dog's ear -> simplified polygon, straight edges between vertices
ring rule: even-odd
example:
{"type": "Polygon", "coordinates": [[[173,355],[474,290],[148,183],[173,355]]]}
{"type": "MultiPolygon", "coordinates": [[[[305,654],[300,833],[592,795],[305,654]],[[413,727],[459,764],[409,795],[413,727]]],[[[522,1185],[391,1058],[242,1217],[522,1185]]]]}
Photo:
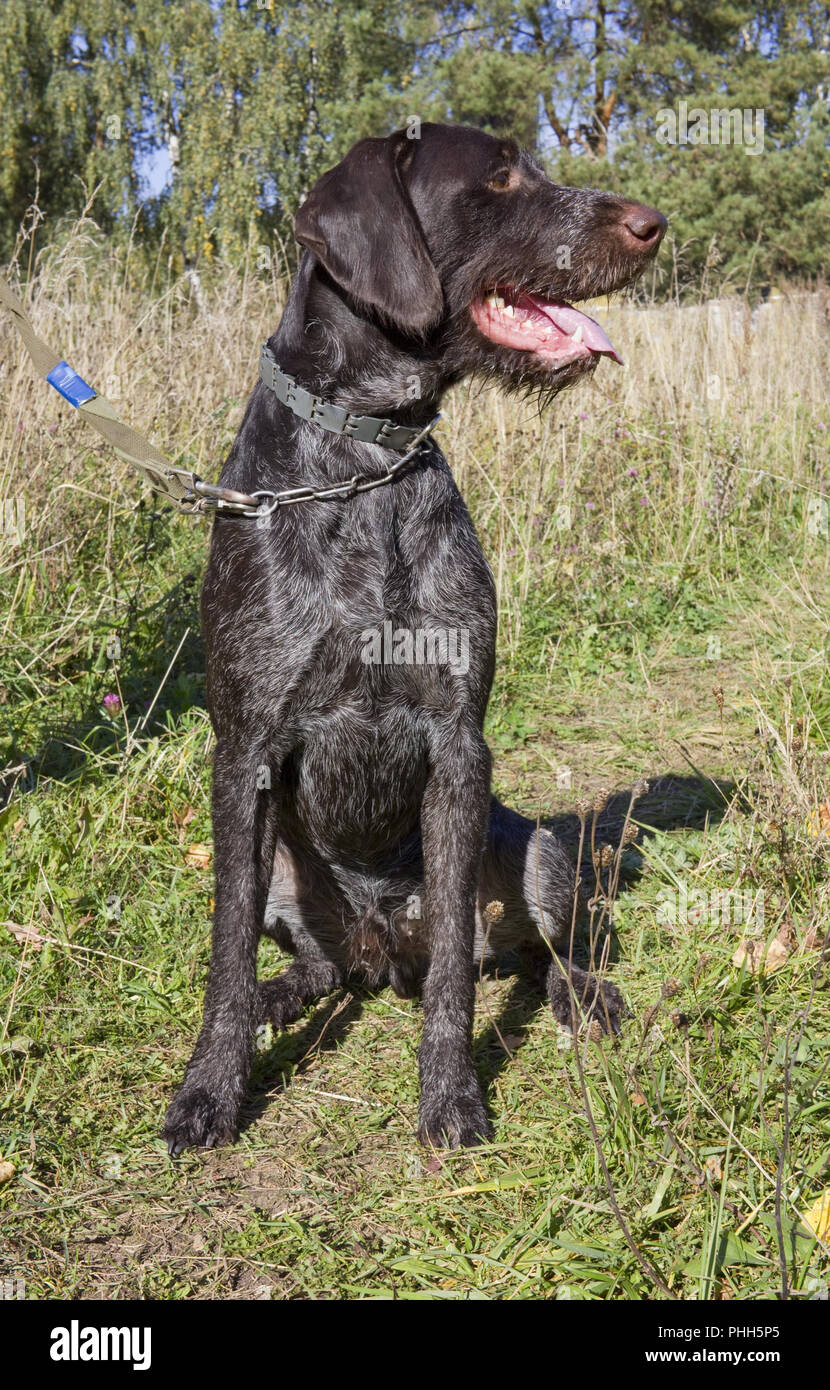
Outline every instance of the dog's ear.
{"type": "Polygon", "coordinates": [[[320,178],[298,211],[294,224],[296,240],[315,254],[334,280],[358,301],[373,308],[403,332],[420,336],[439,319],[443,310],[443,293],[438,274],[430,257],[403,179],[408,156],[412,156],[413,146],[402,131],[386,138],[361,140],[339,164],[320,178]]]}

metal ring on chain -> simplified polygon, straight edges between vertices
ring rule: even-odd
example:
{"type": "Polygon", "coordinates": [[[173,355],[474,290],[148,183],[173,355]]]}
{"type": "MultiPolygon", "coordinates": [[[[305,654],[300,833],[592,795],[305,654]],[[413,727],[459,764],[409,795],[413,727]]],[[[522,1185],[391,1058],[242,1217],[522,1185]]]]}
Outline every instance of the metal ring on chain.
{"type": "Polygon", "coordinates": [[[207,483],[192,474],[192,494],[178,503],[181,511],[189,513],[214,511],[221,514],[260,519],[268,517],[281,507],[308,501],[346,500],[350,497],[390,483],[418,456],[430,452],[430,446],[425,444],[425,438],[437,421],[433,420],[418,436],[413,445],[403,456],[385,467],[385,471],[377,477],[363,477],[357,474],[345,482],[320,488],[305,486],[277,492],[261,489],[249,494],[207,483]]]}

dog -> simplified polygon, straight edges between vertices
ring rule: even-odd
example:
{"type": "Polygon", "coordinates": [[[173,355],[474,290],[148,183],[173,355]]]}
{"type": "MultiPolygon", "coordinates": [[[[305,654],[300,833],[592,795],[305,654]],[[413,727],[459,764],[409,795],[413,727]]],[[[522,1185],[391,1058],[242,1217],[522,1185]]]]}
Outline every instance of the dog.
{"type": "Polygon", "coordinates": [[[617,354],[602,329],[572,304],[633,282],[654,256],[667,224],[660,212],[605,192],[557,186],[516,143],[461,126],[424,124],[415,140],[404,132],[362,141],[312,188],[294,220],[302,261],[219,482],[249,495],[327,491],[253,519],[216,515],[202,597],[209,709],[216,738],[212,798],[216,887],[211,960],[201,1033],[163,1128],[170,1153],[235,1140],[259,1023],[282,1028],[348,977],[422,999],[419,1136],[426,1145],[459,1147],[485,1141],[493,1133],[471,1054],[476,963],[511,946],[546,958],[548,995],[557,1018],[571,1024],[574,989],[606,1029],[618,1030],[625,1006],[618,990],[559,960],[570,934],[577,888],[574,865],[556,838],[490,797],[491,758],[482,731],[494,670],[497,613],[493,579],[449,467],[428,431],[447,389],[473,372],[549,399],[617,354]],[[276,979],[257,981],[257,947],[265,933],[296,958],[276,979]]]}

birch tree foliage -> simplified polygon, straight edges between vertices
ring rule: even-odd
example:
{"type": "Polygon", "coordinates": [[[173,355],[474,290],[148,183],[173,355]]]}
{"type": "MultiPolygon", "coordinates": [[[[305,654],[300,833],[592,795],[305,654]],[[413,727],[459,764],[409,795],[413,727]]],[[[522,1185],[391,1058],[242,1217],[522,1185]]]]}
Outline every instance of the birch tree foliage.
{"type": "Polygon", "coordinates": [[[0,243],[5,254],[34,196],[51,220],[77,211],[87,190],[100,186],[94,213],[106,231],[126,226],[140,208],[140,235],[150,244],[163,236],[180,259],[242,254],[253,232],[267,239],[275,231],[287,232],[290,217],[312,181],[360,136],[388,128],[402,106],[420,43],[437,25],[434,10],[416,0],[405,7],[379,0],[371,4],[314,0],[268,6],[222,0],[55,0],[35,6],[27,0],[5,0],[0,9],[0,124],[4,133],[0,178],[0,243]]]}

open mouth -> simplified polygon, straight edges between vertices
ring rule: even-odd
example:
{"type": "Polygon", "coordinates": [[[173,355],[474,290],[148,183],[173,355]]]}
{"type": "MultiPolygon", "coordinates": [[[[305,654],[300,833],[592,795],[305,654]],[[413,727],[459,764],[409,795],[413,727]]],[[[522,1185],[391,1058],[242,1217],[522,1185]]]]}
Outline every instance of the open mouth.
{"type": "Polygon", "coordinates": [[[491,294],[474,301],[470,312],[477,327],[490,341],[500,345],[533,353],[552,369],[557,369],[578,361],[594,360],[605,354],[620,364],[622,360],[602,329],[594,320],[564,301],[549,301],[528,292],[518,292],[509,287],[499,287],[491,294]]]}

